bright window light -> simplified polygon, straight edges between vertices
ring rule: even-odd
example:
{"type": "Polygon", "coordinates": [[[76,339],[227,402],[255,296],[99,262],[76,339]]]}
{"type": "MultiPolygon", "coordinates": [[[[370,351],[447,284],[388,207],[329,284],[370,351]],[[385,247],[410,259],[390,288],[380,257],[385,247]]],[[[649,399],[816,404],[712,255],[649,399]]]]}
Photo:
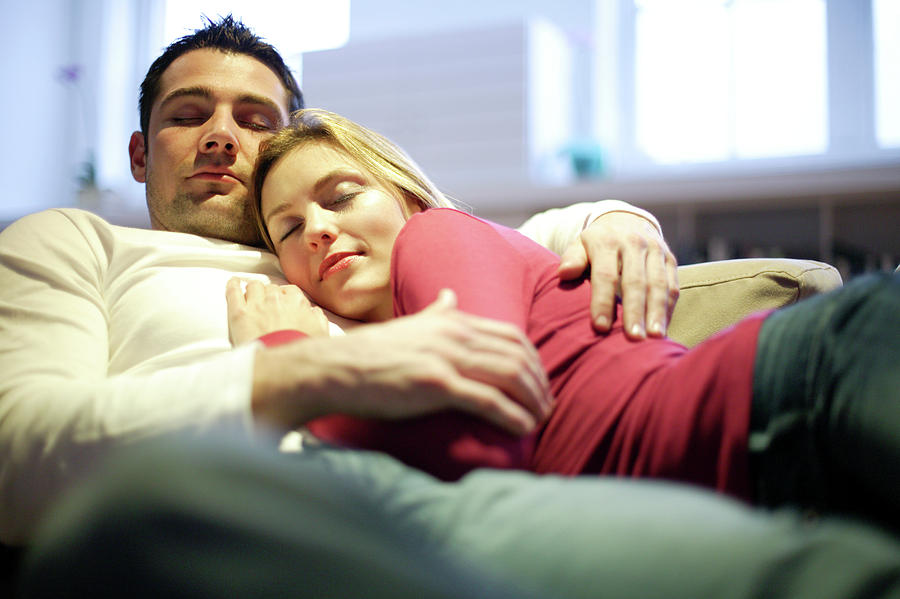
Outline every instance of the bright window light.
{"type": "Polygon", "coordinates": [[[691,162],[721,160],[728,156],[730,144],[730,66],[727,11],[720,1],[666,2],[641,1],[636,24],[636,135],[638,145],[644,153],[661,163],[691,162]]]}
{"type": "Polygon", "coordinates": [[[679,2],[660,0],[638,0],[636,5],[636,133],[638,146],[652,161],[668,164],[823,153],[827,148],[827,63],[824,0],[687,0],[679,2]]]}
{"type": "Polygon", "coordinates": [[[879,146],[886,148],[900,147],[900,0],[873,0],[873,8],[875,59],[876,117],[876,135],[879,146]]]}
{"type": "Polygon", "coordinates": [[[827,150],[827,85],[826,10],[822,0],[755,0],[735,2],[732,15],[733,27],[735,126],[734,153],[741,158],[817,154],[827,150]]]}
{"type": "Polygon", "coordinates": [[[202,14],[212,18],[231,14],[240,19],[257,34],[276,47],[285,59],[310,51],[339,47],[345,44],[349,38],[350,0],[253,0],[249,1],[168,0],[165,7],[164,45],[203,26],[202,14]]]}

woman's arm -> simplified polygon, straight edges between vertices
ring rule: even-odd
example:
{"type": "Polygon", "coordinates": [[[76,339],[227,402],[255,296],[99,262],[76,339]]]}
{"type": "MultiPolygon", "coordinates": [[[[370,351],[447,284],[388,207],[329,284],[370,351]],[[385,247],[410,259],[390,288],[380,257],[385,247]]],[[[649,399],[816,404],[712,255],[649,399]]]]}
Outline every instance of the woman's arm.
{"type": "MultiPolygon", "coordinates": [[[[400,233],[394,246],[391,275],[394,292],[395,316],[409,318],[427,308],[447,287],[455,292],[459,309],[469,314],[512,323],[525,336],[531,297],[528,273],[533,272],[535,265],[508,245],[492,226],[471,216],[449,209],[434,209],[413,216],[400,233]]],[[[376,422],[338,416],[323,418],[309,423],[309,430],[326,441],[387,452],[401,460],[441,478],[453,480],[476,467],[525,468],[530,461],[534,437],[515,437],[483,421],[471,418],[457,411],[448,411],[415,420],[395,423],[376,422]]],[[[514,377],[523,388],[547,383],[539,361],[515,363],[508,362],[488,364],[488,358],[473,352],[460,358],[470,361],[469,369],[495,369],[502,378],[514,377]]],[[[546,250],[516,235],[541,252],[549,270],[555,268],[555,258],[546,250]]],[[[547,398],[536,388],[526,392],[518,391],[518,396],[547,398]]],[[[547,406],[527,406],[528,411],[547,414],[547,406]]]]}
{"type": "Polygon", "coordinates": [[[467,312],[512,323],[526,332],[531,296],[526,291],[532,284],[534,273],[556,261],[550,253],[531,243],[538,253],[523,254],[490,224],[465,213],[449,209],[433,209],[413,216],[398,236],[392,261],[392,279],[394,287],[395,315],[415,312],[432,300],[442,288],[450,288],[457,294],[459,309],[467,312]]]}

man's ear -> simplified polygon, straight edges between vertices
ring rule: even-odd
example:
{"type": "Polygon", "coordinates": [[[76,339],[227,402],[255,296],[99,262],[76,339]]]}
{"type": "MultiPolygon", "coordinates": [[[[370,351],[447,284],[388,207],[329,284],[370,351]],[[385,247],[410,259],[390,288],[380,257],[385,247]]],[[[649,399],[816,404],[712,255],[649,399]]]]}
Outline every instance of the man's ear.
{"type": "Polygon", "coordinates": [[[143,135],[139,130],[132,133],[129,144],[129,151],[132,176],[138,183],[146,183],[146,155],[145,140],[143,135]]]}

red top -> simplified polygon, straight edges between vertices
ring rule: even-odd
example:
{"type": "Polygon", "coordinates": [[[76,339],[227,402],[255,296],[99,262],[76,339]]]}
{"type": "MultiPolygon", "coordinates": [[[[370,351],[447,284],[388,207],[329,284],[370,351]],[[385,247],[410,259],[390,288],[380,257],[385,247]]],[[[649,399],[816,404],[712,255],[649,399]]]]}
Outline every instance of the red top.
{"type": "Polygon", "coordinates": [[[517,439],[474,417],[448,412],[401,422],[366,421],[342,416],[326,417],[309,424],[312,431],[325,440],[384,451],[443,478],[453,479],[478,466],[526,469],[564,474],[598,473],[675,479],[697,483],[748,498],[747,443],[756,337],[764,315],[753,317],[689,351],[671,340],[628,341],[622,328],[620,305],[612,331],[602,336],[592,329],[589,310],[590,288],[589,281],[560,282],[556,274],[559,257],[513,230],[449,209],[434,209],[412,216],[397,238],[392,259],[392,279],[395,315],[413,314],[434,301],[440,288],[454,289],[461,310],[517,324],[537,347],[558,404],[537,434],[517,439]]]}

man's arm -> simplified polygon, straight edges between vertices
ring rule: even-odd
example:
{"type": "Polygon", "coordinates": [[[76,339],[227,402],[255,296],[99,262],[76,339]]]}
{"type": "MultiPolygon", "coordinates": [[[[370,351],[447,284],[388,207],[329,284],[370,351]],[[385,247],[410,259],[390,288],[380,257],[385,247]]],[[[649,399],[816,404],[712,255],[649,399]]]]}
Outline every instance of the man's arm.
{"type": "Polygon", "coordinates": [[[368,418],[401,419],[448,409],[458,409],[478,416],[518,435],[531,431],[550,411],[549,386],[535,349],[517,327],[457,311],[454,294],[444,291],[437,301],[421,312],[382,323],[358,327],[345,336],[330,338],[311,338],[258,351],[255,368],[252,406],[257,421],[278,430],[288,430],[323,415],[336,413],[368,418]]]}
{"type": "MultiPolygon", "coordinates": [[[[249,431],[252,423],[248,402],[252,371],[252,348],[219,354],[201,363],[157,369],[151,372],[112,372],[111,364],[122,357],[110,335],[127,335],[127,331],[110,331],[110,324],[117,316],[110,307],[111,280],[116,275],[108,270],[108,242],[65,212],[50,211],[26,217],[0,233],[0,456],[0,541],[10,544],[24,543],[46,506],[81,477],[96,468],[99,461],[125,443],[175,430],[221,428],[249,431]]],[[[131,339],[131,349],[138,353],[154,347],[155,339],[131,339]]],[[[165,305],[155,307],[166,315],[165,305]]]]}
{"type": "Polygon", "coordinates": [[[650,213],[617,200],[606,200],[601,202],[576,204],[565,208],[553,209],[535,215],[520,227],[520,231],[552,250],[561,254],[560,275],[564,280],[581,276],[590,264],[592,287],[592,314],[596,328],[604,332],[611,326],[617,291],[621,289],[626,333],[633,339],[665,335],[668,321],[678,297],[677,262],[665,242],[658,222],[650,213]]]}
{"type": "MultiPolygon", "coordinates": [[[[307,354],[294,345],[257,351],[252,345],[225,352],[188,328],[198,325],[164,300],[186,291],[177,284],[194,276],[188,268],[142,306],[155,315],[152,326],[137,328],[131,320],[142,318],[142,310],[131,309],[124,319],[119,313],[123,303],[113,296],[141,293],[156,265],[139,271],[133,286],[114,285],[117,274],[109,263],[115,241],[108,238],[109,229],[94,230],[65,212],[49,211],[16,222],[0,234],[0,456],[0,541],[9,544],[26,543],[49,503],[121,448],[137,440],[177,431],[200,433],[212,429],[232,429],[245,436],[270,423],[284,430],[318,412],[339,411],[403,417],[391,402],[396,396],[410,404],[417,398],[437,398],[432,405],[457,405],[511,428],[529,426],[534,420],[488,386],[495,385],[511,394],[532,392],[520,373],[534,349],[505,336],[508,332],[471,324],[454,311],[367,327],[344,338],[305,340],[307,354]],[[117,368],[124,351],[149,355],[137,367],[117,368]],[[194,355],[186,365],[172,346],[197,347],[202,359],[194,355]],[[497,369],[488,369],[489,362],[471,364],[473,357],[493,356],[497,369]],[[457,337],[450,344],[441,339],[446,327],[457,337]],[[171,336],[187,338],[173,343],[171,336]]],[[[127,263],[148,259],[139,247],[127,247],[127,263]]],[[[209,302],[209,296],[188,297],[180,306],[209,302]]]]}

